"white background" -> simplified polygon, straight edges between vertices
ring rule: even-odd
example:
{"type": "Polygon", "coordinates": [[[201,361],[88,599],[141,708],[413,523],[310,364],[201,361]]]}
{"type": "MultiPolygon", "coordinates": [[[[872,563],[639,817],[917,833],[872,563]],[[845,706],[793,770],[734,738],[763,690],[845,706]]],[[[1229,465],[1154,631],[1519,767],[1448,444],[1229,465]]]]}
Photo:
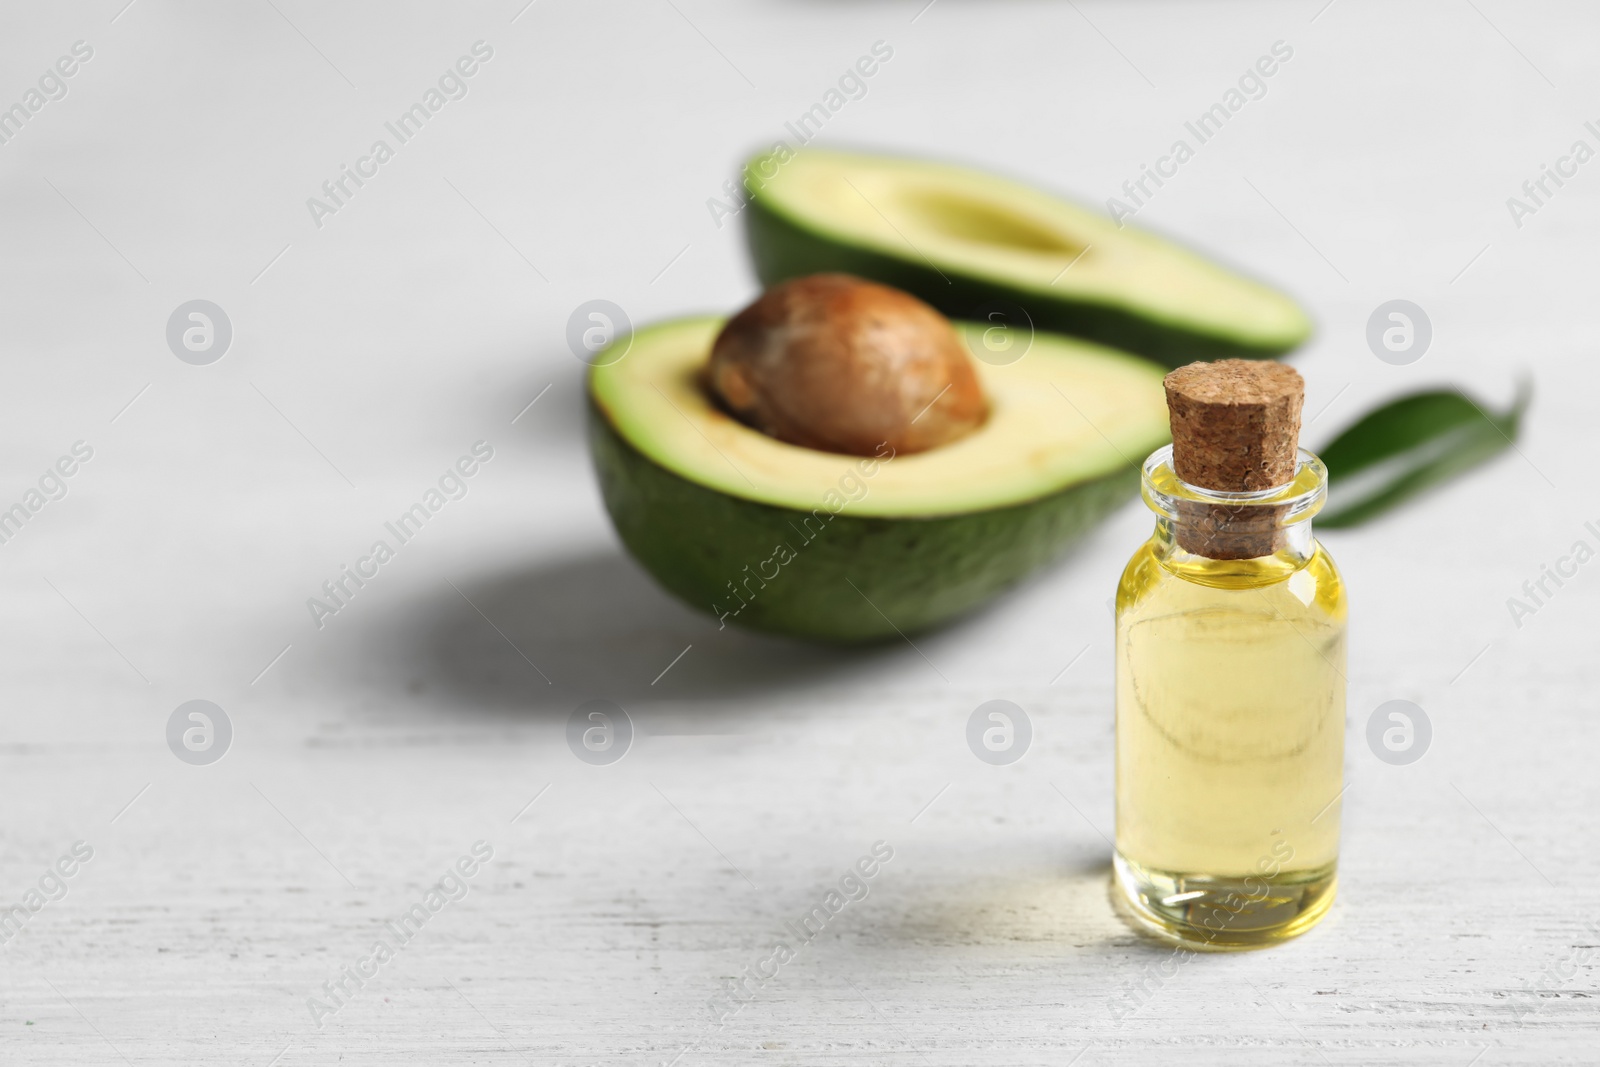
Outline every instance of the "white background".
{"type": "Polygon", "coordinates": [[[79,439],[95,455],[0,553],[0,901],[9,907],[78,839],[95,854],[0,952],[0,1057],[8,1063],[645,1063],[1146,1064],[1156,1061],[1494,1064],[1588,1062],[1600,1037],[1594,1001],[1596,623],[1600,564],[1591,564],[1518,629],[1505,603],[1600,520],[1590,484],[1597,386],[1593,264],[1600,163],[1592,163],[1518,229],[1504,202],[1600,118],[1592,47],[1600,17],[1577,3],[1126,4],[751,2],[349,4],[101,1],[7,6],[0,18],[0,104],[10,105],[78,39],[95,55],[0,153],[0,506],[10,506],[79,439]],[[568,315],[584,300],[615,300],[637,321],[739,307],[756,293],[737,225],[714,226],[706,199],[880,39],[895,53],[821,140],[966,160],[1102,204],[1280,39],[1294,57],[1138,216],[1297,293],[1320,323],[1302,355],[1313,448],[1381,397],[1451,381],[1500,406],[1527,372],[1538,390],[1520,450],[1382,522],[1325,536],[1352,588],[1350,723],[1341,898],[1320,929],[1273,952],[1195,960],[1155,978],[1167,954],[1132,937],[1106,902],[1112,734],[1109,594],[1150,517],[1132,501],[1062,565],[968,621],[907,646],[841,653],[737,634],[671,600],[622,554],[600,505],[582,438],[582,367],[563,340],[568,315]],[[870,891],[719,1031],[707,1003],[880,838],[896,850],[870,891]],[[496,455],[453,502],[320,632],[306,603],[478,439],[496,455]],[[398,957],[319,1030],[306,1003],[479,838],[495,859],[398,957]],[[304,204],[480,38],[495,50],[471,84],[319,230],[304,204]],[[593,696],[620,701],[638,726],[633,750],[614,767],[584,766],[563,742],[567,714],[593,696]],[[990,768],[965,748],[966,716],[997,696],[1026,707],[1036,736],[1022,763],[990,768]],[[1366,316],[1394,297],[1425,307],[1436,337],[1420,363],[1393,368],[1366,349],[1366,316]],[[194,697],[222,705],[236,734],[222,762],[191,768],[166,748],[168,715],[194,697]],[[189,367],[166,348],[168,314],[195,297],[222,305],[236,334],[220,363],[189,367]],[[1420,763],[1389,767],[1365,746],[1366,717],[1390,698],[1426,708],[1435,738],[1420,763]],[[1144,1006],[1116,1018],[1141,982],[1144,1006]]]}

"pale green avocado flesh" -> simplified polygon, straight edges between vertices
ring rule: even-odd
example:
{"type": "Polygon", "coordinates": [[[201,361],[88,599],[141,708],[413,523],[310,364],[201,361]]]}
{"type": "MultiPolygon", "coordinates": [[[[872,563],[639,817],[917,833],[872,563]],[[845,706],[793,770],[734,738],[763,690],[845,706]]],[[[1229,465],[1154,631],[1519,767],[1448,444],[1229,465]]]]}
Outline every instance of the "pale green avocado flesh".
{"type": "Polygon", "coordinates": [[[976,170],[922,161],[806,148],[756,156],[745,167],[747,239],[760,279],[767,286],[808,274],[836,271],[868,278],[911,292],[952,317],[986,320],[999,305],[1020,306],[1036,328],[1082,337],[1177,366],[1200,359],[1271,358],[1291,351],[1311,335],[1311,321],[1291,298],[1146,231],[1031,187],[976,170]]]}
{"type": "MultiPolygon", "coordinates": [[[[590,442],[606,507],[625,546],[665,588],[722,623],[828,642],[867,642],[925,630],[974,608],[1057,556],[1137,488],[1136,463],[1167,438],[1160,367],[1092,344],[1039,334],[1021,358],[1006,366],[976,364],[992,413],[984,426],[960,441],[914,455],[863,457],[820,452],[776,441],[724,414],[705,393],[699,378],[722,319],[692,319],[665,323],[617,340],[590,371],[590,442]]],[[[980,330],[964,326],[971,344],[980,330]]]]}

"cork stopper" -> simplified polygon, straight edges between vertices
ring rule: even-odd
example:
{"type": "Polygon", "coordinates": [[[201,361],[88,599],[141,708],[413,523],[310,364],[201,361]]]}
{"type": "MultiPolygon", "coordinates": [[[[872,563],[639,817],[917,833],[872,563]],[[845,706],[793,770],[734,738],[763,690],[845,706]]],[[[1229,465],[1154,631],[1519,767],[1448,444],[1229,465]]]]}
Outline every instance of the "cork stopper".
{"type": "MultiPolygon", "coordinates": [[[[1209,363],[1193,363],[1168,373],[1165,384],[1173,443],[1173,470],[1182,481],[1199,488],[1231,493],[1264,491],[1291,483],[1296,473],[1304,382],[1298,372],[1282,363],[1232,359],[1209,363]]],[[[1283,546],[1285,535],[1279,524],[1283,508],[1271,505],[1243,504],[1236,507],[1189,502],[1181,502],[1177,541],[1185,550],[1216,559],[1243,559],[1272,554],[1283,546]]]]}

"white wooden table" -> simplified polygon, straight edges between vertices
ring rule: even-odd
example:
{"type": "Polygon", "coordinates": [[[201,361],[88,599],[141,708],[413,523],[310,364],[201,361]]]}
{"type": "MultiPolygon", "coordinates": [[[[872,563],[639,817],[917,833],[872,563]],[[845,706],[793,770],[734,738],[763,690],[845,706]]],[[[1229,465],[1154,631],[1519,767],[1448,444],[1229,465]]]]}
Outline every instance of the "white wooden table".
{"type": "Polygon", "coordinates": [[[0,149],[1,505],[11,507],[80,441],[94,452],[0,549],[4,698],[0,761],[0,899],[20,930],[0,948],[0,1060],[8,1064],[872,1063],[1591,1064],[1600,1054],[1595,992],[1598,564],[1585,565],[1517,627],[1506,601],[1593,531],[1594,259],[1600,164],[1582,166],[1517,228],[1505,200],[1592,132],[1597,14],[1574,4],[1157,5],[673,3],[273,4],[98,0],[3,13],[0,105],[18,101],[81,39],[93,51],[0,149]],[[582,440],[581,366],[563,342],[566,318],[583,300],[615,300],[636,321],[741,305],[754,291],[736,223],[717,228],[706,205],[747,149],[768,145],[878,39],[895,53],[821,139],[965,159],[1102,201],[1154,159],[1279,39],[1294,58],[1139,211],[1139,220],[1212,248],[1300,293],[1322,325],[1304,357],[1313,447],[1379,397],[1447,380],[1502,403],[1525,370],[1540,390],[1520,450],[1388,521],[1327,537],[1353,588],[1350,723],[1341,898],[1324,926],[1286,948],[1182,963],[1130,935],[1107,904],[1112,737],[1108,595],[1150,519],[1132,502],[1063,565],[977,617],[907,647],[831,652],[730,632],[664,596],[621,552],[600,507],[582,440]],[[306,605],[479,440],[494,457],[319,630],[306,605]],[[747,972],[880,840],[894,853],[853,901],[719,1024],[714,997],[747,972]],[[979,763],[963,741],[967,715],[992,697],[1017,701],[1035,726],[1031,751],[1009,768],[979,763]],[[568,714],[595,697],[625,706],[636,734],[621,763],[590,767],[565,744],[568,714]],[[1366,317],[1394,297],[1426,308],[1436,337],[1420,362],[1390,367],[1367,351],[1366,317]],[[383,164],[359,164],[374,140],[480,39],[494,52],[383,164]],[[1416,701],[1434,725],[1425,757],[1391,767],[1366,747],[1367,716],[1386,699],[1416,701]],[[175,308],[198,298],[222,307],[234,333],[224,358],[203,367],[175,359],[163,332],[175,308]],[[221,706],[234,734],[223,760],[195,767],[167,747],[168,718],[194,698],[221,706]],[[346,967],[366,969],[378,936],[416,904],[427,921],[332,1013],[307,1007],[346,967]],[[370,173],[318,227],[306,202],[348,164],[370,173]],[[426,894],[480,840],[493,856],[432,912],[426,894]]]}

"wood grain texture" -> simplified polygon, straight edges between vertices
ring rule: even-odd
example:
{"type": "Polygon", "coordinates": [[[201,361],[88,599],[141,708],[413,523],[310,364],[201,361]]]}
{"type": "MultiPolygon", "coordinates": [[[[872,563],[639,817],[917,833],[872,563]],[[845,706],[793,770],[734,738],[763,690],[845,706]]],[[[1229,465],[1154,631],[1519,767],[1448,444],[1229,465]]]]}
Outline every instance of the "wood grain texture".
{"type": "Polygon", "coordinates": [[[96,54],[1,152],[0,505],[10,506],[80,439],[95,453],[0,551],[0,904],[20,901],[79,840],[94,853],[0,950],[0,1063],[11,1064],[907,1064],[1580,1064],[1596,1060],[1596,619],[1600,563],[1572,564],[1575,542],[1600,547],[1587,458],[1596,376],[1590,266],[1600,178],[1584,170],[1515,228],[1504,200],[1583,131],[1543,79],[1580,93],[1596,15],[1579,10],[1242,6],[986,5],[601,5],[303,6],[53,8],[18,13],[0,37],[1,104],[81,38],[96,54]],[[1055,571],[956,627],[907,643],[843,653],[747,636],[671,601],[622,554],[603,516],[582,444],[581,366],[562,340],[571,309],[600,294],[637,319],[741,306],[753,296],[733,223],[718,229],[704,207],[749,148],[770,142],[878,38],[895,54],[824,136],[971,159],[1094,199],[1113,193],[1279,38],[1295,55],[1138,215],[1301,293],[1323,330],[1296,364],[1308,381],[1304,442],[1313,449],[1375,400],[1444,379],[1501,398],[1524,363],[1540,389],[1518,450],[1377,525],[1327,536],[1352,590],[1348,766],[1340,897],[1321,928],[1272,952],[1177,961],[1121,924],[1107,901],[1113,739],[1109,595],[1151,517],[1132,501],[1055,571]],[[480,37],[495,57],[319,229],[304,203],[480,37]],[[307,605],[480,440],[494,456],[319,629],[307,605]],[[495,856],[320,1027],[307,1005],[479,841],[495,856]],[[880,840],[894,855],[848,905],[725,1020],[715,1003],[880,840]],[[172,308],[199,296],[227,308],[236,335],[225,359],[203,368],[173,358],[162,332],[172,308]],[[1429,310],[1435,346],[1409,368],[1378,361],[1362,334],[1371,309],[1400,294],[1429,310]],[[595,697],[620,703],[637,729],[631,751],[611,767],[582,764],[566,746],[568,715],[595,697]],[[1026,708],[1035,740],[1016,765],[986,766],[965,745],[967,717],[995,697],[1026,708]],[[235,735],[220,763],[191,767],[166,747],[172,710],[199,697],[224,707],[235,735]],[[1423,706],[1434,736],[1420,762],[1386,765],[1366,744],[1368,716],[1391,698],[1423,706]],[[1564,557],[1572,573],[1518,620],[1506,605],[1564,557]]]}

